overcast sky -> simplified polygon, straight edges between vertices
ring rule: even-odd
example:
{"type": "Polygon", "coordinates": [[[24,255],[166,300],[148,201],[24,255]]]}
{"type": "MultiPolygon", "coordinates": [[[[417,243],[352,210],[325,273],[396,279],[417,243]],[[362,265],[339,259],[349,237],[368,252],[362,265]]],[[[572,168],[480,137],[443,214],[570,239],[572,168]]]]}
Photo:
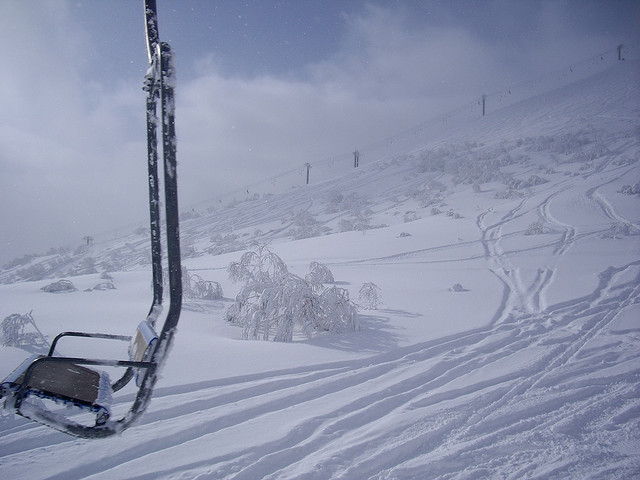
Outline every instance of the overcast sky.
{"type": "MultiPolygon", "coordinates": [[[[456,108],[480,95],[616,47],[620,43],[639,44],[640,2],[633,0],[482,1],[376,0],[158,0],[160,38],[171,43],[177,58],[177,117],[180,199],[182,208],[315,160],[349,152],[357,145],[366,145],[456,108]]],[[[98,234],[146,219],[146,159],[143,78],[147,66],[141,0],[0,0],[0,262],[63,245],[78,246],[84,236],[98,234]]]]}

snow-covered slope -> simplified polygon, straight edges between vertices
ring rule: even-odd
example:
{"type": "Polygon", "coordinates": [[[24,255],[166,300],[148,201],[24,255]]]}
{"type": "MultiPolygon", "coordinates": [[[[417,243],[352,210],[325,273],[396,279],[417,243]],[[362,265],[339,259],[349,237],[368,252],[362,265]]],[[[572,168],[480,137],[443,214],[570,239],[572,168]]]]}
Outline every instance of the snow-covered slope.
{"type": "MultiPolygon", "coordinates": [[[[621,62],[602,73],[492,113],[479,120],[458,124],[425,144],[315,184],[272,195],[256,195],[208,212],[191,212],[182,224],[186,267],[203,278],[220,282],[227,298],[219,301],[187,300],[176,343],[150,407],[140,423],[116,438],[96,441],[77,440],[19,418],[0,417],[0,468],[9,478],[306,478],[384,479],[465,478],[637,478],[640,474],[640,196],[621,193],[640,181],[640,88],[637,63],[621,62]],[[241,341],[239,328],[226,324],[221,317],[240,287],[229,282],[224,268],[253,240],[268,241],[293,272],[304,275],[311,260],[325,263],[354,300],[364,281],[379,285],[384,304],[376,310],[361,310],[361,332],[331,336],[301,337],[289,344],[241,341]]],[[[32,310],[38,326],[49,338],[62,329],[129,333],[145,315],[151,295],[144,234],[140,233],[97,243],[67,257],[68,264],[113,270],[115,290],[82,291],[100,282],[98,273],[73,277],[77,292],[54,295],[39,291],[50,279],[0,285],[1,315],[32,310]]],[[[4,346],[0,350],[0,377],[6,374],[29,352],[4,346]]],[[[68,274],[58,254],[47,259],[53,267],[34,267],[42,278],[68,274]]],[[[4,270],[3,281],[28,278],[21,270],[42,263],[32,258],[31,263],[4,270]]],[[[76,344],[65,353],[79,354],[84,345],[76,344]]],[[[116,409],[126,405],[126,396],[117,399],[116,409]]]]}

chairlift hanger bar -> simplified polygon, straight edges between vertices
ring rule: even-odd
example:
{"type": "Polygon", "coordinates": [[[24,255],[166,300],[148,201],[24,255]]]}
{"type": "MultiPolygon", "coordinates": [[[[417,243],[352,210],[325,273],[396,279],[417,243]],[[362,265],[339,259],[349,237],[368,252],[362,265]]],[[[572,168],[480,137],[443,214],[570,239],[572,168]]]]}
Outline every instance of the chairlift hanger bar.
{"type": "Polygon", "coordinates": [[[132,337],[118,335],[96,334],[80,332],[64,332],[55,338],[48,354],[25,362],[12,373],[0,388],[0,396],[12,396],[5,401],[6,408],[12,408],[16,413],[66,433],[85,438],[102,438],[121,432],[132,424],[145,410],[151,398],[152,392],[174,336],[182,307],[182,290],[176,169],[175,108],[173,84],[175,72],[169,44],[159,42],[157,17],[155,0],[144,0],[145,14],[145,27],[149,60],[149,69],[145,80],[147,119],[150,225],[151,229],[152,271],[154,289],[152,305],[146,320],[140,324],[130,349],[143,353],[138,359],[124,360],[102,360],[54,356],[55,347],[60,338],[70,336],[108,339],[113,340],[127,340],[132,337]],[[134,370],[138,370],[141,379],[138,392],[128,413],[118,420],[108,419],[108,409],[103,405],[92,403],[71,392],[77,385],[56,377],[48,377],[55,381],[63,381],[62,389],[44,392],[48,398],[65,403],[88,406],[107,413],[106,417],[97,416],[95,426],[82,424],[53,412],[46,408],[33,405],[23,406],[23,400],[31,394],[38,395],[38,388],[32,393],[29,381],[42,366],[45,375],[55,371],[54,365],[64,365],[88,371],[90,375],[98,375],[97,371],[89,370],[79,365],[122,367],[126,369],[124,375],[111,386],[111,391],[119,391],[134,375],[134,370]],[[160,225],[157,129],[159,122],[162,127],[162,143],[167,253],[169,272],[170,303],[160,334],[156,336],[153,328],[162,308],[163,295],[162,256],[160,237],[160,225]],[[157,99],[161,101],[161,119],[156,118],[157,99]],[[143,338],[144,349],[138,350],[138,338],[143,338]],[[15,382],[6,382],[11,377],[15,382]]]}
{"type": "Polygon", "coordinates": [[[145,30],[147,42],[147,51],[149,63],[151,64],[154,56],[157,51],[157,47],[159,43],[159,37],[157,15],[156,0],[145,0],[145,30]]]}

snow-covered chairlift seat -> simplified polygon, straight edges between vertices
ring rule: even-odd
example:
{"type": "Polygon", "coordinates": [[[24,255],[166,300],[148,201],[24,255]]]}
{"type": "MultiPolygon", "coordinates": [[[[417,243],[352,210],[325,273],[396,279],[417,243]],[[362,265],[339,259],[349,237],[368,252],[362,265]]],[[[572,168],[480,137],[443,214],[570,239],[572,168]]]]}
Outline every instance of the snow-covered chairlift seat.
{"type": "Polygon", "coordinates": [[[148,369],[154,369],[157,365],[150,361],[158,337],[148,321],[140,322],[134,337],[96,333],[74,332],[64,332],[55,337],[47,355],[34,355],[27,359],[12,372],[0,385],[0,397],[6,397],[5,406],[13,408],[17,413],[26,417],[38,416],[38,409],[31,408],[24,402],[30,395],[73,406],[96,413],[96,425],[103,425],[110,417],[111,394],[122,388],[136,375],[136,383],[140,385],[142,377],[139,372],[148,369]],[[125,341],[130,341],[129,352],[129,360],[98,360],[70,357],[55,356],[55,349],[60,339],[67,336],[83,337],[125,341]],[[120,379],[111,385],[108,373],[89,368],[84,365],[97,366],[122,367],[127,368],[120,379]]]}

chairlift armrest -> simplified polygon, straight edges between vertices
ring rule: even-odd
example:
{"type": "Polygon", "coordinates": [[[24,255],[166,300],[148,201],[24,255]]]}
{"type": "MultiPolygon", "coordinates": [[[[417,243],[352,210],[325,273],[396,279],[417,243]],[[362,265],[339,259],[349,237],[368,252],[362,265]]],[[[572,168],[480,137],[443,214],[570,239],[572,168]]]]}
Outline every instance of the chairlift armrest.
{"type": "Polygon", "coordinates": [[[78,332],[71,331],[67,332],[63,332],[59,334],[54,338],[52,342],[47,356],[52,357],[56,346],[58,342],[61,338],[66,336],[83,337],[105,339],[109,339],[125,341],[130,341],[132,337],[130,336],[118,335],[110,334],[96,333],[78,332]]]}

